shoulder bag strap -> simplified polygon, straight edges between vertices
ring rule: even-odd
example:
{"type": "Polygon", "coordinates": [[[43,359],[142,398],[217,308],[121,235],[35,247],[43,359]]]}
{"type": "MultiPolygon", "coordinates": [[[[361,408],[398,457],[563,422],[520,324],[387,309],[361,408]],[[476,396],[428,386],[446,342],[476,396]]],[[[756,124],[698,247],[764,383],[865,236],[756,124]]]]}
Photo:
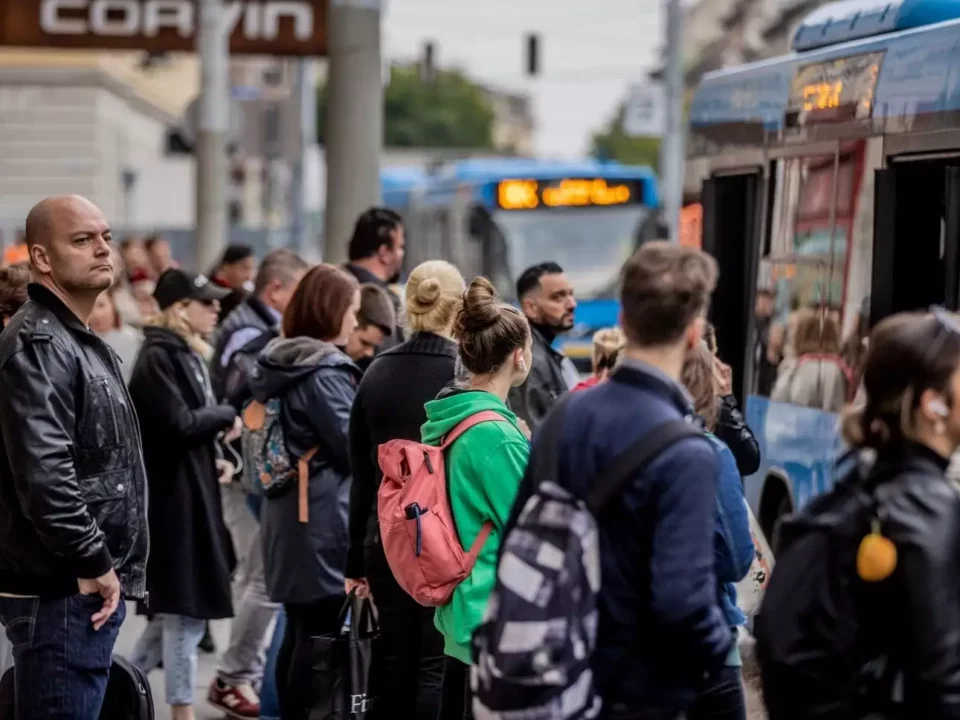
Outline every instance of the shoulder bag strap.
{"type": "Polygon", "coordinates": [[[495,411],[489,410],[485,410],[474,414],[468,417],[457,425],[442,439],[441,450],[446,450],[468,430],[477,425],[486,422],[507,422],[505,418],[495,411]]]}
{"type": "Polygon", "coordinates": [[[589,492],[586,501],[588,507],[596,517],[612,500],[619,496],[626,484],[647,468],[648,464],[669,447],[682,439],[698,437],[706,439],[704,432],[691,423],[684,420],[674,420],[658,426],[645,434],[616,459],[608,470],[601,475],[600,479],[589,492]]]}

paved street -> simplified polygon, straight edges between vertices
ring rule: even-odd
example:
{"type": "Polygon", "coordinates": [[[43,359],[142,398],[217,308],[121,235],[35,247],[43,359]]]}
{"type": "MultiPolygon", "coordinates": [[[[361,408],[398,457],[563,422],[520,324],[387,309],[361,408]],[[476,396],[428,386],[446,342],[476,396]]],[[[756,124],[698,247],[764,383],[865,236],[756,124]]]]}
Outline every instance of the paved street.
{"type": "MultiPolygon", "coordinates": [[[[215,674],[217,656],[199,653],[198,676],[195,691],[195,707],[197,720],[219,720],[225,716],[215,711],[206,702],[207,689],[215,674]]],[[[131,603],[128,606],[128,616],[124,623],[116,649],[119,654],[129,656],[132,648],[145,624],[145,618],[135,614],[135,604],[131,603]]],[[[163,671],[158,670],[151,673],[150,678],[155,703],[157,720],[170,720],[171,716],[169,706],[165,703],[163,671]]],[[[226,647],[229,633],[229,621],[213,622],[213,631],[219,651],[226,647]]]]}

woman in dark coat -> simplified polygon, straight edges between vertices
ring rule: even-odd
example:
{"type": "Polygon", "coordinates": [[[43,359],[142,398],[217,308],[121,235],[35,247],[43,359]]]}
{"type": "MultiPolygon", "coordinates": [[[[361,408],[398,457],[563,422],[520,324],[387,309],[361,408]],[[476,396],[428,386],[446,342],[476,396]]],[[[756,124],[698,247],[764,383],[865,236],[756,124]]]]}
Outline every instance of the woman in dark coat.
{"type": "Polygon", "coordinates": [[[414,269],[406,285],[406,319],[413,333],[407,341],[380,354],[361,380],[351,417],[350,450],[353,479],[350,500],[350,546],[346,570],[347,589],[360,588],[360,592],[372,591],[378,612],[380,640],[373,667],[378,681],[378,699],[373,711],[375,717],[435,720],[439,710],[444,658],[442,636],[434,626],[434,609],[420,606],[397,584],[387,563],[379,537],[376,503],[382,475],[377,464],[377,447],[393,439],[421,440],[421,426],[427,421],[424,405],[455,379],[458,345],[452,340],[452,327],[466,285],[457,268],[443,261],[429,261],[414,269]]]}
{"type": "Polygon", "coordinates": [[[204,633],[205,621],[233,616],[230,579],[235,562],[231,540],[223,520],[218,476],[231,477],[233,467],[219,457],[218,435],[234,426],[237,412],[231,406],[215,404],[204,357],[210,350],[201,337],[209,334],[217,321],[218,300],[225,292],[201,276],[191,276],[179,270],[167,270],[158,281],[155,295],[162,312],[145,328],[145,340],[130,381],[130,393],[141,423],[144,460],[149,481],[148,514],[151,543],[147,572],[151,620],[132,653],[131,660],[147,673],[162,662],[166,678],[166,700],[172,707],[174,720],[191,720],[197,661],[197,646],[204,633]]]}
{"type": "Polygon", "coordinates": [[[270,342],[261,355],[250,383],[254,399],[265,405],[279,398],[279,419],[289,463],[295,468],[303,456],[312,450],[303,509],[297,478],[272,497],[264,497],[261,519],[267,591],[272,601],[283,603],[287,620],[283,642],[276,663],[277,691],[283,720],[307,720],[312,704],[311,637],[336,632],[339,614],[345,600],[343,567],[347,549],[347,508],[350,489],[350,475],[347,438],[349,417],[360,375],[359,369],[340,349],[357,325],[356,315],[360,302],[359,286],[353,276],[331,265],[318,265],[303,276],[283,316],[283,336],[270,342]]]}

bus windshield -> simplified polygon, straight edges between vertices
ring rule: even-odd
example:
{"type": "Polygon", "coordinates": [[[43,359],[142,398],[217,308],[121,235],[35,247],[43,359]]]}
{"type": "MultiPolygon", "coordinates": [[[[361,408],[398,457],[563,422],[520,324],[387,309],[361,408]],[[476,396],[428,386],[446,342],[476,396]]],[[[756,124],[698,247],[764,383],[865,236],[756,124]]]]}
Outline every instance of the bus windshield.
{"type": "Polygon", "coordinates": [[[565,271],[580,298],[611,297],[615,295],[620,268],[637,246],[641,228],[649,213],[646,207],[635,205],[627,207],[566,209],[562,210],[500,211],[494,213],[493,218],[505,239],[508,274],[514,281],[527,267],[549,261],[557,262],[565,271]]]}

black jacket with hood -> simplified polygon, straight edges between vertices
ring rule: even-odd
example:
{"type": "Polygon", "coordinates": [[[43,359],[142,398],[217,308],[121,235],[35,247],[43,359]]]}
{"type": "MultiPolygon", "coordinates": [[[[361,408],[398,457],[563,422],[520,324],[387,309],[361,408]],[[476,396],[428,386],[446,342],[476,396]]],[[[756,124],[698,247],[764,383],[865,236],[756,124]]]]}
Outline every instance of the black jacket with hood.
{"type": "Polygon", "coordinates": [[[295,484],[281,497],[264,499],[261,521],[268,594],[274,602],[305,604],[330,596],[343,594],[344,572],[348,543],[348,510],[350,487],[348,432],[350,414],[360,376],[358,367],[333,344],[304,337],[275,339],[264,350],[253,373],[251,387],[254,398],[263,403],[278,396],[282,401],[281,419],[287,450],[294,463],[311,448],[319,448],[310,463],[308,523],[302,525],[298,519],[298,495],[295,484]]]}
{"type": "Polygon", "coordinates": [[[130,393],[140,421],[145,463],[149,480],[149,519],[151,550],[148,566],[149,611],[207,619],[232,617],[231,575],[236,563],[231,537],[224,522],[216,463],[218,434],[231,427],[237,412],[232,406],[215,404],[205,363],[178,334],[165,328],[146,327],[145,340],[130,380],[130,393]]]}

